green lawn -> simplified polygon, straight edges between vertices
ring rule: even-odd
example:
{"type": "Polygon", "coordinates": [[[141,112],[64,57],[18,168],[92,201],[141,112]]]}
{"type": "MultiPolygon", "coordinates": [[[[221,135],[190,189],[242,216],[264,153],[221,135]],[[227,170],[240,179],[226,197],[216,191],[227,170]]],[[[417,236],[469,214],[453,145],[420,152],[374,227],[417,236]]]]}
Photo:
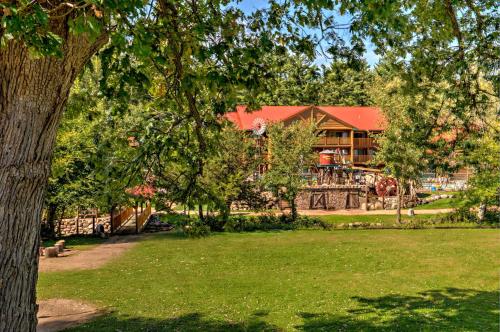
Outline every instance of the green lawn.
{"type": "Polygon", "coordinates": [[[418,196],[422,198],[427,197],[433,195],[439,195],[443,194],[452,195],[455,197],[449,198],[439,199],[435,201],[417,206],[414,208],[415,210],[430,209],[456,208],[462,207],[463,203],[459,198],[460,192],[450,191],[449,192],[443,191],[436,191],[438,192],[433,192],[419,193],[418,196]]]}
{"type": "Polygon", "coordinates": [[[451,198],[447,198],[439,199],[435,201],[425,204],[419,205],[414,208],[415,210],[430,209],[434,209],[455,208],[459,208],[463,203],[462,201],[455,197],[451,198]]]}
{"type": "Polygon", "coordinates": [[[89,301],[109,310],[107,315],[71,331],[224,331],[228,330],[245,331],[277,330],[328,331],[376,330],[409,331],[498,331],[498,264],[500,260],[500,244],[498,230],[491,229],[455,230],[363,230],[333,232],[314,230],[278,232],[222,233],[199,239],[189,239],[173,234],[161,234],[148,237],[121,258],[98,270],[42,273],[39,278],[39,298],[74,298],[89,301]]]}

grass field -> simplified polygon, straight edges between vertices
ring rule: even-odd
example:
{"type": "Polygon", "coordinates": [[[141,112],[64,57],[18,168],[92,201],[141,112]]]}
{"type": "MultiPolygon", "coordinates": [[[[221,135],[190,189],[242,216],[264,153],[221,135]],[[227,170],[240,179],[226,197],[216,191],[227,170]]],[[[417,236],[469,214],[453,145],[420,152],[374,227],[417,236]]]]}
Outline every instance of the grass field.
{"type": "Polygon", "coordinates": [[[445,198],[441,199],[425,204],[419,205],[414,208],[415,210],[430,209],[435,209],[454,208],[458,208],[462,206],[463,204],[461,200],[458,198],[454,197],[452,198],[445,198]]]}
{"type": "Polygon", "coordinates": [[[171,233],[149,236],[121,258],[98,270],[42,273],[39,279],[39,298],[73,298],[89,301],[109,310],[105,316],[70,331],[260,331],[264,330],[337,331],[367,330],[382,331],[499,331],[498,264],[500,260],[500,237],[497,229],[465,230],[364,230],[331,232],[314,230],[277,232],[223,233],[200,239],[188,239],[171,233]]]}

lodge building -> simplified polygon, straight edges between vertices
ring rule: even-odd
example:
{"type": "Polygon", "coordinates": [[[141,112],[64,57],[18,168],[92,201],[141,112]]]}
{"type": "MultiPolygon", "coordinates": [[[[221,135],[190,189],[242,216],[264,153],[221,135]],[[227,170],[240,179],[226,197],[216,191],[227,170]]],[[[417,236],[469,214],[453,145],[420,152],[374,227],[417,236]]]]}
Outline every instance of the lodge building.
{"type": "Polygon", "coordinates": [[[372,134],[378,134],[384,130],[386,123],[381,110],[376,107],[354,106],[264,106],[260,109],[252,112],[246,112],[246,106],[241,105],[236,107],[235,111],[227,113],[226,117],[240,129],[251,132],[256,131],[257,127],[269,123],[282,122],[289,124],[295,121],[309,119],[315,122],[317,128],[318,138],[314,148],[322,157],[321,164],[336,164],[340,163],[361,166],[365,166],[372,160],[376,150],[376,143],[372,134]],[[328,161],[324,159],[330,153],[332,158],[328,161]]]}

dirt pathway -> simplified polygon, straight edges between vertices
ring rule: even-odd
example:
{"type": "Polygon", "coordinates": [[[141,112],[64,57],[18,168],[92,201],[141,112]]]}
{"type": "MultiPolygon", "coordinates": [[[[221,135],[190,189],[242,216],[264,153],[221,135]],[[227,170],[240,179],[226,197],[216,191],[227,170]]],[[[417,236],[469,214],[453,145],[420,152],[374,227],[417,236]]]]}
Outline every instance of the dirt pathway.
{"type": "Polygon", "coordinates": [[[40,257],[39,270],[41,272],[63,271],[79,269],[95,269],[100,267],[119,256],[135,245],[137,241],[142,235],[132,235],[128,236],[114,236],[107,241],[91,249],[82,251],[74,250],[67,251],[59,257],[55,258],[50,258],[40,257]]]}
{"type": "MultiPolygon", "coordinates": [[[[300,210],[298,211],[300,215],[313,216],[340,215],[396,215],[396,210],[371,210],[367,211],[359,209],[350,209],[348,210],[300,210]]],[[[446,208],[444,209],[420,209],[414,210],[416,215],[430,214],[434,214],[449,213],[455,210],[451,208],[446,208]]],[[[247,215],[251,216],[264,215],[269,212],[235,212],[232,214],[247,215]]],[[[409,209],[402,209],[401,211],[402,215],[407,215],[409,209]]],[[[276,211],[276,215],[280,213],[279,211],[276,211]]]]}
{"type": "MultiPolygon", "coordinates": [[[[299,211],[299,214],[312,216],[327,215],[396,215],[397,210],[371,210],[367,211],[359,209],[352,209],[348,210],[335,210],[331,211],[327,210],[303,210],[299,211]]],[[[414,210],[416,215],[423,214],[435,214],[448,213],[453,211],[455,209],[447,208],[445,209],[420,209],[414,210]]],[[[407,215],[409,209],[402,209],[401,211],[402,215],[407,215]]]]}
{"type": "MultiPolygon", "coordinates": [[[[107,241],[91,249],[82,251],[74,250],[69,250],[57,258],[40,258],[39,271],[42,272],[63,271],[79,269],[95,269],[100,267],[121,255],[134,246],[142,235],[133,235],[129,236],[114,236],[107,241]]],[[[52,332],[59,331],[82,324],[104,313],[93,305],[69,299],[50,299],[39,301],[38,323],[37,332],[52,332]]]]}
{"type": "Polygon", "coordinates": [[[50,299],[48,300],[39,301],[39,306],[37,332],[52,332],[59,331],[82,324],[104,313],[92,305],[74,300],[64,299],[50,299]]]}

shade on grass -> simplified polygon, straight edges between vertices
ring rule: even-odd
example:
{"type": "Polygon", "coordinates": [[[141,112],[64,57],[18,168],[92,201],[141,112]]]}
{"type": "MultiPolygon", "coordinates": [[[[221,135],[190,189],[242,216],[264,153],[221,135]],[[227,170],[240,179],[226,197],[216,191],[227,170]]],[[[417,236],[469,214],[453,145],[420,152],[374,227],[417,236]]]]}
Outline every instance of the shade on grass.
{"type": "Polygon", "coordinates": [[[190,239],[168,234],[149,236],[121,258],[98,270],[60,273],[41,273],[38,296],[83,299],[108,308],[109,314],[71,331],[192,331],[234,331],[291,330],[315,331],[390,330],[396,331],[467,330],[498,331],[498,264],[500,260],[500,245],[498,231],[492,229],[454,230],[365,230],[328,232],[316,230],[304,231],[239,233],[223,233],[200,239],[190,239]]]}

